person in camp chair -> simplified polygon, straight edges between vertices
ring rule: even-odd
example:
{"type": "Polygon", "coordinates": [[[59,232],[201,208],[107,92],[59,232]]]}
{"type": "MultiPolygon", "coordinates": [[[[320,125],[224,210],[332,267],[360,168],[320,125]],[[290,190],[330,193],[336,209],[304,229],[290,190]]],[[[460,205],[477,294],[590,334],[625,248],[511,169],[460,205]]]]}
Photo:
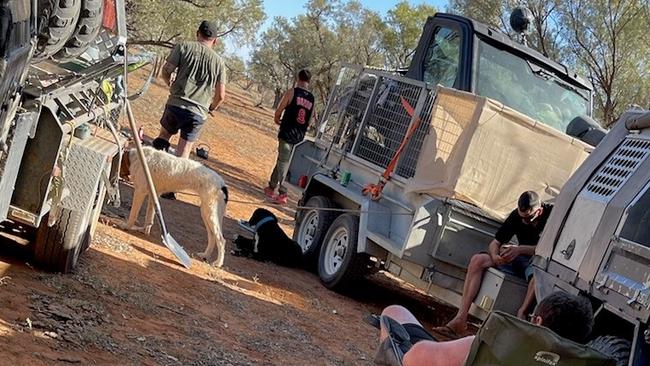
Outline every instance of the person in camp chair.
{"type": "Polygon", "coordinates": [[[553,206],[549,204],[541,202],[538,193],[531,191],[526,191],[521,194],[518,200],[517,208],[512,211],[497,232],[489,245],[488,252],[477,253],[470,260],[464,284],[460,307],[455,317],[443,327],[436,328],[436,332],[443,334],[451,338],[458,338],[466,334],[468,316],[470,307],[480,288],[483,275],[486,269],[490,267],[495,267],[502,271],[525,279],[529,284],[525,299],[517,314],[519,318],[524,318],[528,309],[534,301],[534,281],[532,274],[531,258],[534,254],[536,246],[550,214],[553,206]],[[517,237],[519,245],[508,245],[513,236],[517,237]]]}
{"type": "MultiPolygon", "coordinates": [[[[375,363],[380,365],[429,366],[460,366],[465,365],[471,353],[477,353],[472,348],[476,336],[468,336],[460,339],[444,342],[438,342],[427,332],[413,315],[404,307],[393,305],[383,309],[380,324],[380,345],[375,358],[375,363]]],[[[559,336],[577,343],[584,344],[594,325],[593,311],[590,303],[586,298],[572,295],[562,292],[554,292],[542,300],[536,307],[530,319],[531,323],[537,326],[545,327],[555,333],[552,337],[559,336]]],[[[580,350],[576,353],[580,357],[589,357],[593,360],[606,361],[606,357],[598,353],[589,354],[581,351],[581,345],[567,344],[566,347],[580,350]]],[[[525,339],[516,339],[515,333],[505,333],[505,337],[512,337],[509,343],[525,342],[530,341],[525,339]]],[[[539,338],[549,338],[543,331],[539,333],[539,338]]],[[[521,355],[508,355],[514,358],[523,358],[524,351],[521,355]]],[[[515,353],[523,347],[513,347],[515,353]]],[[[515,318],[514,322],[525,323],[515,318]]],[[[529,364],[520,359],[522,365],[529,364]]],[[[509,332],[502,328],[500,332],[509,332]]],[[[567,342],[560,339],[562,345],[567,342]]]]}

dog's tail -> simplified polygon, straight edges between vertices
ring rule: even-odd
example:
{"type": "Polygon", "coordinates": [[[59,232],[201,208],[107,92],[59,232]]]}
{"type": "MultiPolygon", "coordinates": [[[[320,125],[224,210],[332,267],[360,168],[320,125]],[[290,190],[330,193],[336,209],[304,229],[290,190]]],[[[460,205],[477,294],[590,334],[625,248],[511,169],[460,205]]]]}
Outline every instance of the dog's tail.
{"type": "Polygon", "coordinates": [[[226,182],[225,181],[217,172],[209,168],[205,167],[209,171],[211,183],[212,187],[215,187],[212,189],[216,189],[221,190],[224,196],[224,200],[227,205],[229,198],[229,193],[226,182]]]}

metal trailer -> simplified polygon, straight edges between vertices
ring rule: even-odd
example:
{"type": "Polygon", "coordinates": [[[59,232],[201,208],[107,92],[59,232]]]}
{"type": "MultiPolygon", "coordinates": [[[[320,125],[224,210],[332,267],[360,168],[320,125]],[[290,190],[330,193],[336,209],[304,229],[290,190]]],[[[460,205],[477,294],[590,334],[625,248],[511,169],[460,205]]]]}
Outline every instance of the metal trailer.
{"type": "Polygon", "coordinates": [[[558,289],[590,298],[595,310],[595,324],[592,345],[616,358],[619,365],[641,366],[650,364],[650,209],[650,110],[630,110],[623,115],[608,134],[566,184],[557,199],[557,205],[552,213],[537,249],[534,260],[538,299],[558,289]]]}
{"type": "MultiPolygon", "coordinates": [[[[342,70],[330,96],[316,136],[295,146],[286,180],[302,196],[299,204],[317,208],[297,211],[294,238],[318,270],[322,283],[329,288],[338,289],[371,272],[382,269],[432,295],[439,300],[455,306],[459,305],[466,269],[471,256],[486,249],[501,222],[474,206],[460,201],[427,195],[404,195],[405,182],[414,175],[423,140],[429,132],[429,123],[421,124],[406,147],[391,178],[384,187],[382,198],[376,202],[361,193],[367,183],[376,183],[416,118],[428,122],[435,98],[434,86],[438,84],[498,99],[499,85],[480,89],[482,63],[488,57],[505,57],[510,62],[521,62],[532,70],[528,74],[556,81],[561,88],[584,96],[584,114],[591,114],[591,87],[564,67],[521,45],[485,25],[463,17],[439,13],[428,19],[412,62],[405,76],[349,65],[342,70]],[[340,215],[316,209],[336,207],[359,211],[340,215]],[[416,110],[412,117],[402,107],[401,96],[416,110]],[[342,172],[350,172],[352,177],[348,184],[340,184],[342,172]],[[304,188],[298,186],[306,177],[308,181],[304,188]]],[[[492,309],[515,313],[526,291],[525,281],[490,268],[484,277],[481,289],[470,312],[483,320],[492,309]]]]}
{"type": "Polygon", "coordinates": [[[112,201],[118,204],[117,177],[121,148],[125,140],[117,131],[118,119],[125,101],[124,80],[128,65],[140,60],[126,60],[126,33],[124,0],[73,1],[44,3],[33,1],[13,1],[3,5],[3,12],[12,23],[8,34],[0,37],[3,46],[1,94],[3,98],[0,138],[0,221],[21,224],[31,229],[25,235],[32,241],[35,263],[47,270],[68,272],[74,268],[81,253],[89,246],[107,190],[112,201]],[[71,47],[68,38],[56,39],[50,34],[46,41],[43,32],[50,32],[49,27],[64,27],[76,41],[71,47]],[[74,25],[91,30],[95,27],[104,26],[96,38],[84,40],[74,30],[74,25]],[[54,17],[77,16],[68,22],[49,22],[47,15],[54,17]],[[71,52],[80,54],[85,51],[80,57],[70,57],[71,52]],[[48,21],[47,26],[39,26],[39,21],[48,21]],[[64,45],[67,53],[61,56],[64,45]],[[45,10],[39,6],[51,6],[45,10]]]}

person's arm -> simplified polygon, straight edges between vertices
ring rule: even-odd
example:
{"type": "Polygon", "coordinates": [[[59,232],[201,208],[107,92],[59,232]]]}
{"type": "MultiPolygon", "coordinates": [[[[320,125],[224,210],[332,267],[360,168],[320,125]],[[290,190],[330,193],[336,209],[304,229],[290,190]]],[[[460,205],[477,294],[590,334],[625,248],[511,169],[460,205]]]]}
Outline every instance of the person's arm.
{"type": "Polygon", "coordinates": [[[210,114],[220,106],[224,102],[226,95],[227,74],[225,73],[226,68],[223,60],[219,58],[217,62],[217,74],[215,87],[213,99],[211,104],[209,107],[209,112],[210,114]]]}
{"type": "Polygon", "coordinates": [[[490,243],[489,246],[488,251],[491,258],[494,263],[495,267],[496,266],[502,265],[508,262],[500,255],[501,244],[502,245],[497,239],[493,239],[490,243]]]}
{"type": "Polygon", "coordinates": [[[221,83],[222,82],[217,82],[215,89],[213,100],[211,104],[209,109],[210,111],[211,112],[217,109],[222,104],[225,99],[226,95],[226,89],[225,84],[221,83]]]}
{"type": "Polygon", "coordinates": [[[505,247],[501,255],[502,257],[508,261],[512,261],[515,258],[520,255],[533,256],[535,253],[535,246],[525,245],[509,245],[505,247]]]}
{"type": "Polygon", "coordinates": [[[165,82],[168,86],[171,86],[171,79],[172,75],[175,71],[180,63],[181,53],[180,45],[176,45],[172,50],[166,61],[166,62],[162,69],[162,77],[165,82]]]}
{"type": "Polygon", "coordinates": [[[282,114],[284,110],[289,104],[293,98],[293,89],[288,89],[284,94],[275,112],[274,118],[274,122],[279,125],[281,124],[281,120],[282,114]]]}
{"type": "Polygon", "coordinates": [[[171,86],[171,77],[176,68],[176,66],[171,64],[168,62],[166,62],[162,70],[162,77],[165,82],[167,86],[171,86]]]}

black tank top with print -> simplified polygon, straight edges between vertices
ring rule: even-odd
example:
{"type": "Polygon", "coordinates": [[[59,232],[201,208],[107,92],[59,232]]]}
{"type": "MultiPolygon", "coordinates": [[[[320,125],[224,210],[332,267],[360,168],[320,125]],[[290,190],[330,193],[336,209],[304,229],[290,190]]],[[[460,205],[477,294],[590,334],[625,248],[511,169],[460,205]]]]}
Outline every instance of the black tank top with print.
{"type": "Polygon", "coordinates": [[[314,105],[314,97],[312,93],[304,89],[295,87],[293,98],[289,104],[285,109],[282,117],[278,137],[279,138],[291,144],[297,144],[303,140],[311,117],[314,105]]]}

